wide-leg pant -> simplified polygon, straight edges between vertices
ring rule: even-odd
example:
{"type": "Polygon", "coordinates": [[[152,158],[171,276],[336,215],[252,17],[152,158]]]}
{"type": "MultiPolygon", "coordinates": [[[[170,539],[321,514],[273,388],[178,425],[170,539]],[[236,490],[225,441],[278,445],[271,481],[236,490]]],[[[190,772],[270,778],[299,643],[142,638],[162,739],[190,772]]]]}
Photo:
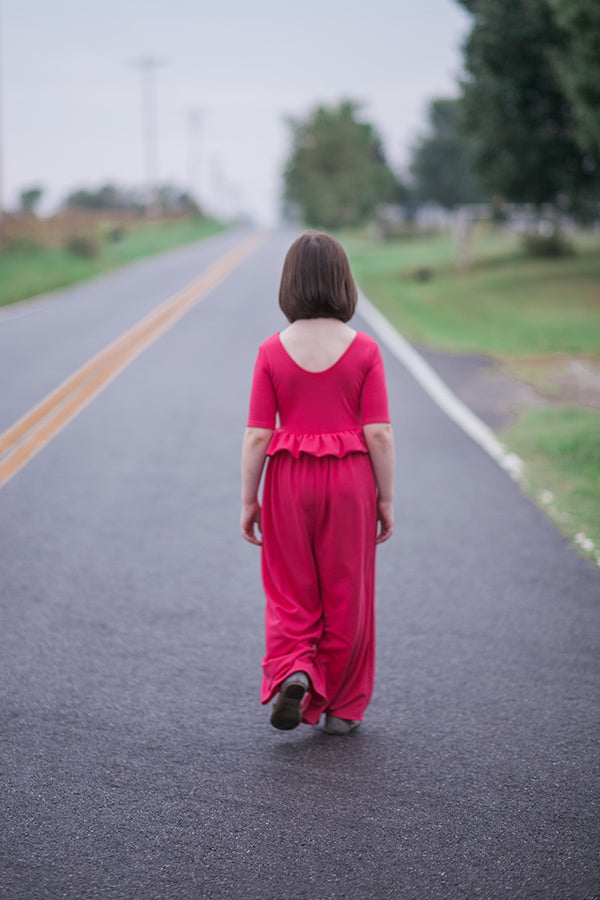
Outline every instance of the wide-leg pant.
{"type": "Polygon", "coordinates": [[[303,721],[316,725],[323,712],[349,719],[361,720],[373,692],[375,653],[374,597],[375,575],[376,491],[370,459],[367,453],[352,453],[343,458],[302,455],[298,459],[284,451],[268,459],[262,506],[262,572],[266,603],[265,619],[266,651],[263,661],[262,703],[269,703],[282,681],[294,671],[304,670],[312,683],[303,708],[303,721]]]}

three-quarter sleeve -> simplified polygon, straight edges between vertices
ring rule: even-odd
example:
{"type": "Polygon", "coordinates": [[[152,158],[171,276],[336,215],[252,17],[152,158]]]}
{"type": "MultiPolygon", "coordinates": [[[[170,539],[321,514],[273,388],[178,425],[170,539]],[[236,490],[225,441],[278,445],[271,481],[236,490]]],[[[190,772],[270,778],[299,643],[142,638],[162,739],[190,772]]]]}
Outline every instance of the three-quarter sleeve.
{"type": "Polygon", "coordinates": [[[276,423],[277,403],[275,390],[269,365],[264,350],[261,346],[255,363],[250,398],[247,427],[274,429],[276,423]]]}
{"type": "Polygon", "coordinates": [[[361,421],[363,425],[384,422],[390,422],[387,388],[383,360],[379,348],[376,344],[364,381],[361,398],[361,421]]]}

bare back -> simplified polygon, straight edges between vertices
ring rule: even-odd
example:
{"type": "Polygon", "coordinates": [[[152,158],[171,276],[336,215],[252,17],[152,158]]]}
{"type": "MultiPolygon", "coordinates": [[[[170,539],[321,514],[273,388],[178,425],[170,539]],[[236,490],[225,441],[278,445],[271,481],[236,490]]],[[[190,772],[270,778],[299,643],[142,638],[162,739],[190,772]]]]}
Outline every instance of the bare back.
{"type": "Polygon", "coordinates": [[[332,318],[298,319],[280,333],[280,340],[284,348],[291,358],[302,368],[310,372],[318,372],[325,371],[336,363],[344,354],[356,336],[356,331],[346,324],[337,319],[332,318]]]}

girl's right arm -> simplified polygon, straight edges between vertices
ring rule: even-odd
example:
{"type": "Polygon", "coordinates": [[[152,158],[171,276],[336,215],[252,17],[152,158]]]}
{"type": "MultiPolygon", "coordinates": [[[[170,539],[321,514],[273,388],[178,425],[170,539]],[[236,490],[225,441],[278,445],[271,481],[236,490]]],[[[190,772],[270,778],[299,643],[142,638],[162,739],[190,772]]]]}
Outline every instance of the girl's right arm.
{"type": "Polygon", "coordinates": [[[393,501],[394,481],[395,448],[392,428],[389,423],[364,424],[363,429],[373,469],[378,492],[377,503],[377,520],[380,525],[376,543],[381,543],[387,540],[393,532],[394,522],[393,501]]]}
{"type": "Polygon", "coordinates": [[[261,509],[258,499],[258,491],[266,457],[266,452],[273,433],[273,429],[247,427],[244,436],[242,450],[242,491],[241,532],[244,538],[257,546],[261,546],[261,542],[255,534],[255,524],[261,533],[261,509]]]}

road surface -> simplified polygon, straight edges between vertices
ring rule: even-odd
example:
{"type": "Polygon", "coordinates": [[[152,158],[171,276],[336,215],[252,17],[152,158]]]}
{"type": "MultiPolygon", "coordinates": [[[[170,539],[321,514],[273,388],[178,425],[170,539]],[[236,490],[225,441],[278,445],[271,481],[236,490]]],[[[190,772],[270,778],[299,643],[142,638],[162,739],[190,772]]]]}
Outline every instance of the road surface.
{"type": "MultiPolygon", "coordinates": [[[[384,347],[398,452],[396,534],[378,549],[378,659],[376,691],[363,726],[344,740],[304,726],[290,732],[275,732],[258,700],[263,639],[259,552],[238,536],[238,459],[257,344],[284,323],[275,301],[282,261],[293,234],[274,233],[191,311],[130,364],[0,491],[1,860],[0,897],[15,900],[46,898],[129,900],[392,898],[587,898],[600,897],[598,845],[598,655],[600,578],[487,455],[446,418],[384,347]]],[[[0,317],[0,431],[7,428],[78,367],[244,238],[245,232],[230,232],[9,311],[0,317]]]]}

